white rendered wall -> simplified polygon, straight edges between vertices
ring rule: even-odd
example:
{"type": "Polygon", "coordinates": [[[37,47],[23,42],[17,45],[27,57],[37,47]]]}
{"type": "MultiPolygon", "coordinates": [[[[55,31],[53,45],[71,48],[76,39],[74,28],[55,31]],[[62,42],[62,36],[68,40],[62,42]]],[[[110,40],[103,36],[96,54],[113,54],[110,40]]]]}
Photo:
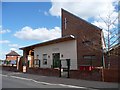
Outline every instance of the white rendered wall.
{"type": "Polygon", "coordinates": [[[37,55],[40,55],[38,57],[41,61],[41,67],[44,68],[51,68],[51,65],[53,65],[53,59],[52,54],[55,53],[60,53],[60,60],[61,59],[70,59],[71,62],[69,63],[71,64],[70,69],[77,69],[77,53],[76,44],[76,40],[69,40],[71,41],[67,41],[59,43],[49,45],[38,47],[34,49],[34,57],[36,58],[37,55]],[[49,56],[51,57],[47,57],[47,65],[43,65],[43,54],[47,54],[49,56]],[[63,56],[62,58],[61,56],[62,54],[63,56]]]}

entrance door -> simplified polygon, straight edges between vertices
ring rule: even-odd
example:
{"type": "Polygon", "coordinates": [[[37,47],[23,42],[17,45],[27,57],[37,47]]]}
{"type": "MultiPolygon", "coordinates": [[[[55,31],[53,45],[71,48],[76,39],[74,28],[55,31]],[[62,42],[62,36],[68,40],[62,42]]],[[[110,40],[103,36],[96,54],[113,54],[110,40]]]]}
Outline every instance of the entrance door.
{"type": "Polygon", "coordinates": [[[53,68],[58,68],[60,63],[60,53],[53,53],[53,68]]]}

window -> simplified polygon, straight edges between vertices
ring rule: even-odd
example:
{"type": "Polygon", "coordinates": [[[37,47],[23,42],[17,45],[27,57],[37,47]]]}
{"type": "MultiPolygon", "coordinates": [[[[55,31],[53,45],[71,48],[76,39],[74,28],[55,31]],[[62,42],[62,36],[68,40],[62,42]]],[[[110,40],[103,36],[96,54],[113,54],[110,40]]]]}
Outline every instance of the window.
{"type": "Polygon", "coordinates": [[[9,57],[8,55],[7,57],[9,57]]]}
{"type": "Polygon", "coordinates": [[[68,19],[64,18],[64,26],[66,30],[67,24],[67,20],[68,19]]]}
{"type": "Polygon", "coordinates": [[[40,55],[36,55],[37,60],[39,56],[40,55]]]}
{"type": "Polygon", "coordinates": [[[84,45],[93,45],[93,42],[89,40],[86,40],[82,42],[84,45]]]}
{"type": "Polygon", "coordinates": [[[38,59],[34,59],[34,67],[40,67],[40,60],[38,59]]]}
{"type": "Polygon", "coordinates": [[[35,59],[34,61],[35,65],[39,65],[39,59],[35,59]]]}
{"type": "Polygon", "coordinates": [[[91,59],[91,56],[83,56],[84,59],[91,59]]]}
{"type": "Polygon", "coordinates": [[[96,56],[94,55],[86,55],[82,57],[84,58],[84,64],[92,66],[92,65],[96,63],[95,60],[96,62],[96,56]]]}
{"type": "Polygon", "coordinates": [[[34,67],[40,67],[40,64],[39,55],[36,55],[36,58],[34,60],[34,67]]]}
{"type": "Polygon", "coordinates": [[[43,54],[43,64],[46,65],[47,63],[47,54],[43,54]]]}
{"type": "Polygon", "coordinates": [[[86,55],[82,57],[85,59],[95,59],[96,58],[95,55],[86,55]]]}

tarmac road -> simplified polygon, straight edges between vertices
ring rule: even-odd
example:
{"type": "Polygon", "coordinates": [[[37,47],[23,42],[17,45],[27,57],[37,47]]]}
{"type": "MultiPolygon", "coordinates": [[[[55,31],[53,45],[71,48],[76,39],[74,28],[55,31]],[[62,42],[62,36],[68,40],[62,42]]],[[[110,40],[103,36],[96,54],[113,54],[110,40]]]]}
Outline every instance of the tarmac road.
{"type": "Polygon", "coordinates": [[[16,78],[3,76],[2,79],[2,88],[67,88],[69,87],[65,87],[57,85],[51,85],[39,83],[34,82],[30,80],[18,79],[16,78]]]}
{"type": "Polygon", "coordinates": [[[79,88],[79,90],[89,90],[87,89],[92,90],[100,90],[100,88],[118,88],[118,84],[116,83],[110,83],[104,82],[92,81],[80,80],[70,79],[55,77],[42,76],[38,75],[26,74],[17,72],[13,72],[3,71],[3,73],[0,73],[0,74],[2,77],[2,88],[79,88]]]}

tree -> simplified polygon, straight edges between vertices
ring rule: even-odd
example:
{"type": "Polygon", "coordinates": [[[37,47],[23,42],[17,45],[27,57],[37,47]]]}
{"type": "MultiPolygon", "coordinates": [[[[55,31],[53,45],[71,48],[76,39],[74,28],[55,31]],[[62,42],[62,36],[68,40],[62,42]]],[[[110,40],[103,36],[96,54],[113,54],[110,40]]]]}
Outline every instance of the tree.
{"type": "Polygon", "coordinates": [[[102,29],[106,31],[103,31],[107,33],[107,34],[105,38],[106,46],[107,55],[108,57],[107,56],[108,62],[108,68],[110,68],[110,52],[109,52],[113,46],[113,45],[118,44],[119,36],[120,32],[118,32],[119,30],[118,31],[119,28],[118,23],[117,19],[118,21],[118,17],[114,17],[113,19],[113,16],[114,12],[113,12],[111,13],[110,13],[104,18],[100,16],[99,16],[101,20],[102,22],[103,20],[104,25],[105,23],[106,28],[104,28],[101,26],[102,29]]]}

